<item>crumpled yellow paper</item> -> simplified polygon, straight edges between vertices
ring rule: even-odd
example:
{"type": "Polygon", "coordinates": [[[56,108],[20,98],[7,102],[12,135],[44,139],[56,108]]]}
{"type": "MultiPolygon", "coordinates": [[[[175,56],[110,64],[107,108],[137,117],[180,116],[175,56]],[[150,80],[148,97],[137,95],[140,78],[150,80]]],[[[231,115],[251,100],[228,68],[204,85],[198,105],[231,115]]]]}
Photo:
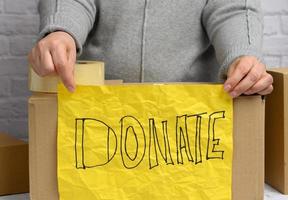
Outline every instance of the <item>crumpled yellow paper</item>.
{"type": "Polygon", "coordinates": [[[223,90],[223,86],[214,84],[178,84],[146,84],[103,86],[78,86],[76,92],[72,94],[67,91],[63,85],[59,85],[58,92],[58,181],[60,200],[164,200],[168,199],[213,200],[231,200],[233,136],[232,125],[232,100],[223,90]]]}

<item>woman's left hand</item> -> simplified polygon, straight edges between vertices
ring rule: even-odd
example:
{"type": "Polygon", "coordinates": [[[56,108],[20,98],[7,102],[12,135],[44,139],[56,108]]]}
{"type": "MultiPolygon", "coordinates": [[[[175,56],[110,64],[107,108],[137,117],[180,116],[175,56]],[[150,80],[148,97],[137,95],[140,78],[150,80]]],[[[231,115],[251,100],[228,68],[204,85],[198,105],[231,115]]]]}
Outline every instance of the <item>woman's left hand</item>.
{"type": "Polygon", "coordinates": [[[266,72],[266,68],[264,64],[259,61],[256,57],[252,56],[242,56],[235,60],[230,66],[227,75],[227,79],[224,84],[224,89],[234,98],[239,96],[242,94],[248,95],[255,94],[265,95],[270,94],[273,90],[273,79],[270,74],[266,72]]]}

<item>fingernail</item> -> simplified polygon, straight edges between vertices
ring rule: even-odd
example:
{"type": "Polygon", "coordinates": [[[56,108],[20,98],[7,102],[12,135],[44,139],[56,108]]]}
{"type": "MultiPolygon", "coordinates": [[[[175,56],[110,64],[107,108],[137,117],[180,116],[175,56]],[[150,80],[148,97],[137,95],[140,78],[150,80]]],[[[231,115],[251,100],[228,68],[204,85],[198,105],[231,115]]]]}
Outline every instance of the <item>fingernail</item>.
{"type": "Polygon", "coordinates": [[[232,92],[232,93],[229,94],[234,98],[238,96],[236,92],[232,92]]]}
{"type": "Polygon", "coordinates": [[[69,91],[70,92],[74,92],[75,90],[76,89],[72,86],[68,86],[67,88],[69,91]]]}
{"type": "Polygon", "coordinates": [[[232,87],[228,84],[226,85],[224,85],[224,90],[228,92],[231,88],[232,87]]]}

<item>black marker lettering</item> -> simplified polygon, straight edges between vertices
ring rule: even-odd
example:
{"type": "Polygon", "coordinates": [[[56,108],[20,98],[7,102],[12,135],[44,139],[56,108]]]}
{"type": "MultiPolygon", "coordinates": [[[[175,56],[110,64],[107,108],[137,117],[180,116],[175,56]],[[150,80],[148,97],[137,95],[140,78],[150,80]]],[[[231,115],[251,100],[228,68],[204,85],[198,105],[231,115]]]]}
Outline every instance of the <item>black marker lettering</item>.
{"type": "Polygon", "coordinates": [[[121,130],[121,138],[120,151],[122,159],[123,164],[127,169],[131,169],[136,167],[140,164],[144,157],[146,148],[146,142],[145,133],[143,128],[141,124],[135,117],[131,116],[125,116],[120,120],[121,130]],[[127,140],[128,134],[133,134],[136,144],[136,148],[134,154],[134,156],[131,156],[130,152],[127,152],[127,140]]]}
{"type": "Polygon", "coordinates": [[[159,165],[158,160],[158,158],[157,149],[167,165],[170,164],[174,164],[172,158],[170,148],[169,140],[167,130],[167,121],[162,121],[162,126],[163,138],[164,144],[162,148],[160,146],[157,131],[155,124],[155,120],[152,118],[153,119],[149,119],[149,162],[149,168],[151,169],[159,165]],[[164,152],[163,150],[164,148],[164,152]]]}
{"type": "Polygon", "coordinates": [[[182,115],[184,116],[177,116],[176,119],[176,143],[177,159],[177,163],[180,164],[184,164],[183,161],[183,157],[182,152],[184,148],[185,152],[185,153],[189,162],[194,162],[191,152],[190,147],[188,135],[187,126],[187,115],[182,115]]]}
{"type": "MultiPolygon", "coordinates": [[[[91,168],[104,165],[108,163],[112,160],[116,153],[117,147],[117,138],[114,130],[105,123],[101,121],[96,119],[86,118],[76,118],[75,121],[75,156],[76,168],[84,169],[87,168],[91,168]],[[99,129],[104,129],[106,133],[101,140],[106,141],[106,146],[107,150],[105,155],[101,154],[102,151],[94,145],[92,150],[90,145],[90,148],[88,149],[85,148],[85,138],[90,136],[87,134],[99,134],[99,129]],[[97,158],[92,160],[86,158],[97,158]],[[104,158],[103,160],[101,159],[99,161],[99,158],[104,158]],[[88,130],[90,131],[85,131],[88,130]]],[[[103,137],[100,134],[99,137],[103,137]]]]}
{"type": "Polygon", "coordinates": [[[216,121],[216,120],[225,118],[225,111],[221,111],[219,112],[215,112],[209,115],[208,132],[208,138],[206,160],[213,159],[224,159],[224,151],[219,150],[215,150],[215,147],[219,145],[220,141],[220,139],[216,139],[215,127],[216,121]]]}

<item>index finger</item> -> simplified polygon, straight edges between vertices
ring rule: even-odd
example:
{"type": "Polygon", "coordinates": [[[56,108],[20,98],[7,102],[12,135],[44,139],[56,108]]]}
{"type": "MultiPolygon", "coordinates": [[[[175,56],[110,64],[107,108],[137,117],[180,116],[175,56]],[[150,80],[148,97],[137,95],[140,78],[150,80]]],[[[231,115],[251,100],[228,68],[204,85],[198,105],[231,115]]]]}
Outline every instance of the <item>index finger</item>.
{"type": "Polygon", "coordinates": [[[234,89],[237,85],[249,72],[253,67],[254,66],[253,63],[245,62],[241,61],[243,62],[240,62],[236,65],[234,70],[231,74],[227,79],[225,83],[225,87],[230,89],[228,90],[230,91],[234,89]]]}
{"type": "Polygon", "coordinates": [[[51,53],[52,54],[53,62],[57,72],[66,88],[71,92],[73,92],[75,89],[74,70],[74,66],[69,61],[69,57],[67,49],[63,46],[58,46],[58,47],[54,49],[51,53]]]}

